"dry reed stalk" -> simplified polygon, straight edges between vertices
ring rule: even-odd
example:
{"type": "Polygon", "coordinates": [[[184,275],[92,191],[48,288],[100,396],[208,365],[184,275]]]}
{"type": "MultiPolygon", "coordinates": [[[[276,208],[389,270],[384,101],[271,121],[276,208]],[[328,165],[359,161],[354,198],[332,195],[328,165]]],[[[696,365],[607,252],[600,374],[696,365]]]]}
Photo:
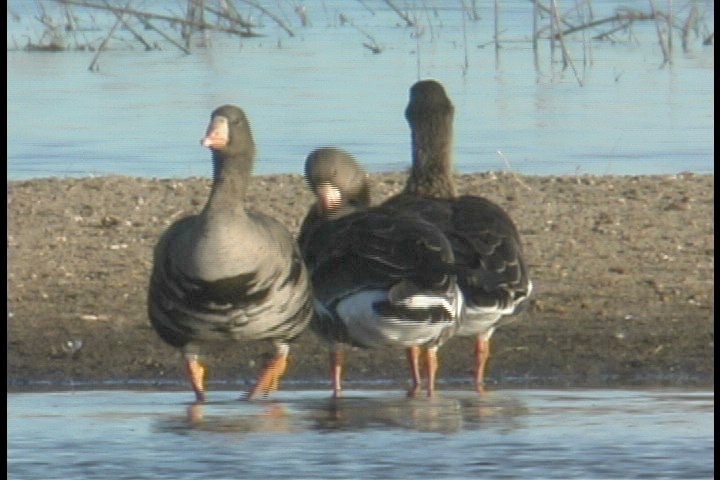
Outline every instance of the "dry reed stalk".
{"type": "MultiPolygon", "coordinates": [[[[134,38],[145,46],[146,51],[152,50],[153,48],[139,33],[126,22],[122,14],[115,11],[112,12],[116,17],[131,33],[134,37],[134,38]]],[[[107,0],[104,2],[109,6],[107,0]]]]}
{"type": "MultiPolygon", "coordinates": [[[[102,42],[99,47],[88,68],[88,70],[96,72],[100,70],[97,64],[99,57],[107,43],[116,30],[122,22],[124,14],[120,14],[115,23],[111,29],[108,34],[102,42]]],[[[126,8],[130,6],[130,0],[126,3],[126,8]]]]}
{"type": "MultiPolygon", "coordinates": [[[[589,44],[585,30],[582,31],[583,61],[583,66],[587,66],[589,62],[588,56],[589,48],[589,44]]],[[[585,10],[583,7],[585,3],[589,5],[589,1],[578,2],[578,0],[576,0],[576,11],[579,19],[585,24],[585,10]]]]}
{"type": "Polygon", "coordinates": [[[600,40],[606,37],[610,37],[613,34],[619,31],[623,30],[627,28],[631,25],[632,21],[629,20],[610,30],[601,33],[591,38],[596,40],[600,40]]]}
{"type": "MultiPolygon", "coordinates": [[[[422,0],[422,7],[421,11],[425,14],[427,28],[429,29],[430,33],[430,37],[431,41],[436,39],[435,29],[434,28],[433,21],[430,15],[430,9],[427,5],[426,1],[422,0]]],[[[417,24],[419,20],[417,15],[415,13],[413,16],[413,23],[417,24]]]]}
{"type": "Polygon", "coordinates": [[[469,68],[469,64],[467,42],[466,21],[464,13],[466,9],[466,6],[464,0],[461,0],[462,7],[463,11],[462,18],[463,42],[464,52],[464,62],[462,71],[464,76],[466,75],[469,68]]]}
{"type": "Polygon", "coordinates": [[[532,191],[532,188],[522,181],[517,174],[513,169],[509,161],[501,151],[497,150],[498,155],[502,158],[507,170],[515,180],[528,191],[532,191]]]}
{"type": "Polygon", "coordinates": [[[367,11],[373,15],[377,14],[375,12],[375,11],[370,8],[364,0],[358,0],[358,1],[367,11]]]}
{"type": "Polygon", "coordinates": [[[391,9],[397,13],[399,17],[405,21],[407,27],[413,27],[416,25],[415,24],[412,19],[410,19],[408,15],[403,12],[397,7],[395,6],[391,0],[385,0],[385,2],[391,9]]]}
{"type": "MultiPolygon", "coordinates": [[[[202,0],[187,0],[187,9],[185,18],[186,22],[181,25],[181,36],[185,41],[185,46],[189,51],[190,47],[190,42],[193,32],[193,28],[196,24],[200,24],[204,23],[202,0]]],[[[202,30],[202,27],[198,27],[198,30],[202,30]]]]}
{"type": "Polygon", "coordinates": [[[311,26],[311,22],[306,8],[304,5],[300,4],[294,7],[294,11],[300,20],[302,27],[307,27],[311,26]]]}
{"type": "MultiPolygon", "coordinates": [[[[543,5],[538,1],[533,0],[538,10],[538,13],[545,13],[549,15],[547,16],[552,16],[552,9],[543,5]]],[[[560,21],[570,27],[574,26],[571,24],[561,16],[560,17],[560,21]]],[[[545,30],[552,27],[548,27],[539,30],[539,35],[541,35],[544,30],[545,30]]]]}
{"type": "Polygon", "coordinates": [[[77,27],[74,16],[69,5],[66,5],[63,10],[64,12],[67,23],[66,24],[66,29],[72,31],[76,31],[77,27]]]}
{"type": "Polygon", "coordinates": [[[155,31],[161,36],[186,54],[188,55],[191,53],[190,50],[172,38],[164,32],[151,24],[150,20],[142,16],[137,16],[138,20],[147,28],[155,31]]]}
{"type": "Polygon", "coordinates": [[[668,11],[666,17],[668,32],[668,36],[667,43],[669,55],[672,56],[673,46],[672,35],[672,31],[673,5],[672,0],[668,0],[668,11]]]}
{"type": "Polygon", "coordinates": [[[541,11],[540,10],[539,0],[533,0],[533,6],[532,39],[533,57],[535,70],[538,74],[541,72],[540,67],[538,47],[538,40],[539,36],[538,27],[538,23],[540,16],[541,11]]]}
{"type": "Polygon", "coordinates": [[[369,49],[372,53],[377,54],[381,53],[383,49],[377,42],[375,38],[371,35],[356,25],[355,24],[352,19],[341,13],[342,20],[347,23],[366,37],[371,43],[363,42],[362,44],[365,48],[369,49]]]}
{"type": "Polygon", "coordinates": [[[500,48],[499,39],[499,0],[494,0],[494,36],[495,46],[496,52],[500,48]]]}
{"type": "Polygon", "coordinates": [[[294,32],[290,29],[284,21],[267,9],[254,0],[239,0],[256,8],[261,11],[267,15],[279,26],[288,33],[289,36],[293,37],[295,36],[294,32]]]}
{"type": "Polygon", "coordinates": [[[655,5],[653,0],[649,0],[652,15],[655,20],[656,29],[660,46],[662,51],[664,60],[662,65],[670,64],[672,63],[670,53],[666,44],[663,37],[663,33],[660,24],[660,16],[656,9],[655,5]]]}
{"type": "Polygon", "coordinates": [[[550,20],[549,24],[550,34],[550,47],[551,65],[555,63],[555,56],[556,42],[558,38],[556,32],[556,17],[553,13],[552,9],[549,10],[550,20]]]}
{"type": "Polygon", "coordinates": [[[472,8],[472,17],[471,17],[473,21],[479,21],[481,18],[477,10],[477,1],[475,0],[471,0],[472,8]]]}
{"type": "MultiPolygon", "coordinates": [[[[558,39],[561,47],[561,51],[563,55],[563,60],[565,67],[569,64],[580,87],[584,86],[580,78],[572,60],[567,49],[564,41],[564,37],[560,31],[558,39]]],[[[558,10],[556,0],[551,0],[551,3],[553,15],[553,20],[559,28],[559,23],[558,10]]]]}
{"type": "MultiPolygon", "coordinates": [[[[222,2],[226,10],[224,14],[228,16],[225,18],[233,19],[237,23],[238,23],[249,31],[256,27],[250,21],[243,19],[241,14],[238,11],[234,4],[231,0],[225,0],[222,2]]],[[[206,9],[210,11],[210,9],[206,4],[206,9]]]]}
{"type": "Polygon", "coordinates": [[[573,26],[565,30],[559,31],[553,36],[567,35],[586,29],[595,27],[605,23],[622,21],[626,21],[629,23],[636,20],[655,20],[655,15],[648,15],[638,11],[630,10],[625,10],[624,13],[618,13],[610,17],[590,21],[581,25],[573,26]]]}
{"type": "Polygon", "coordinates": [[[160,14],[122,7],[109,7],[105,5],[96,3],[86,0],[52,0],[57,3],[74,5],[92,9],[96,9],[105,11],[110,10],[141,18],[159,20],[163,20],[171,23],[183,25],[191,23],[194,28],[212,30],[239,35],[242,37],[251,37],[258,36],[257,34],[230,27],[224,27],[207,23],[199,24],[187,21],[186,19],[169,15],[160,14]]]}
{"type": "MultiPolygon", "coordinates": [[[[75,49],[80,49],[80,43],[77,38],[78,28],[77,24],[75,20],[75,16],[70,6],[66,5],[64,8],[65,17],[67,22],[65,27],[66,31],[72,32],[73,40],[75,44],[75,49]]],[[[89,43],[85,37],[86,47],[89,48],[89,43]]]]}
{"type": "Polygon", "coordinates": [[[539,0],[533,0],[533,10],[532,33],[532,40],[533,50],[537,52],[538,28],[539,4],[539,0]]]}
{"type": "Polygon", "coordinates": [[[212,7],[205,4],[204,8],[206,11],[215,15],[219,18],[225,19],[234,24],[246,29],[248,33],[251,33],[251,29],[255,26],[250,23],[244,20],[238,13],[234,8],[228,8],[225,12],[212,7]]]}
{"type": "Polygon", "coordinates": [[[416,42],[416,59],[417,79],[420,80],[421,76],[421,59],[420,40],[421,34],[419,25],[417,25],[413,28],[415,28],[415,34],[414,34],[416,42]]]}
{"type": "Polygon", "coordinates": [[[699,15],[698,11],[697,6],[693,4],[691,8],[686,21],[683,25],[682,30],[682,47],[684,52],[688,52],[689,48],[689,36],[690,32],[697,24],[699,15]]]}

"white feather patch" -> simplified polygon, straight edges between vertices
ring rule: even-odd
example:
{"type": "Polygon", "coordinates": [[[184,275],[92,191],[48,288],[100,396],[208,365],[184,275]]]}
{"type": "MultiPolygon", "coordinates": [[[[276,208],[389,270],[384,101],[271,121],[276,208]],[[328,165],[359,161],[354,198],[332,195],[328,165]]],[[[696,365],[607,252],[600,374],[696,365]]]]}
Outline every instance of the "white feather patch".
{"type": "MultiPolygon", "coordinates": [[[[382,290],[371,290],[356,293],[347,297],[338,303],[337,312],[347,328],[351,336],[357,341],[370,347],[381,346],[397,346],[406,347],[424,344],[435,339],[448,327],[447,323],[420,322],[401,318],[378,315],[372,306],[377,302],[387,300],[387,293],[382,290]]],[[[429,305],[438,305],[437,299],[429,305]]]]}

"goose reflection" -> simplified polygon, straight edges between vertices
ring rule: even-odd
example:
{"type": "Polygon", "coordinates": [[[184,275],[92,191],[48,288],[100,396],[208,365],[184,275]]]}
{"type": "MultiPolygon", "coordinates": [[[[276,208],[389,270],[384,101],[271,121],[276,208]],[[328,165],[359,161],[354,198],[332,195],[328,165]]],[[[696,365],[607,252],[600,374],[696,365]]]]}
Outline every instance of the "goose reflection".
{"type": "Polygon", "coordinates": [[[238,402],[194,402],[186,407],[183,415],[175,415],[158,420],[155,425],[155,431],[167,433],[188,434],[194,431],[217,433],[245,434],[254,433],[275,433],[286,434],[301,430],[294,417],[286,405],[280,402],[270,402],[252,407],[234,408],[238,402]]]}
{"type": "Polygon", "coordinates": [[[473,395],[454,395],[451,393],[429,398],[385,397],[381,396],[363,397],[331,398],[309,410],[311,428],[320,432],[403,429],[422,432],[455,433],[460,431],[490,427],[512,430],[520,425],[519,419],[528,413],[527,407],[515,399],[497,394],[483,398],[473,395]]]}
{"type": "Polygon", "coordinates": [[[341,397],[327,399],[324,405],[318,405],[311,428],[322,432],[343,431],[356,431],[372,429],[404,429],[450,433],[462,430],[463,421],[458,400],[441,397],[421,398],[399,398],[341,397]]]}
{"type": "Polygon", "coordinates": [[[290,435],[311,432],[330,434],[337,432],[382,431],[387,432],[394,430],[451,434],[463,431],[490,429],[497,431],[511,431],[523,427],[523,420],[530,411],[524,402],[507,392],[493,392],[482,397],[472,392],[448,391],[434,397],[409,398],[394,391],[356,390],[350,395],[338,398],[326,397],[325,391],[295,391],[273,401],[253,404],[234,400],[187,404],[176,414],[159,419],[155,422],[154,429],[159,432],[187,435],[193,432],[244,435],[253,433],[290,435]]]}

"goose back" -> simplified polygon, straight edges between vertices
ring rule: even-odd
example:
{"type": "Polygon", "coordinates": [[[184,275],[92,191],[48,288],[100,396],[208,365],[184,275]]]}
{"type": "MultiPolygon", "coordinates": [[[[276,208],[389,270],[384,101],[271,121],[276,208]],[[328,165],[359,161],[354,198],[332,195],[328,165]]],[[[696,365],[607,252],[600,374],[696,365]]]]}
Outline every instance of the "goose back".
{"type": "Polygon", "coordinates": [[[491,334],[493,329],[511,318],[505,316],[517,314],[526,306],[532,287],[519,233],[511,217],[499,205],[484,197],[471,195],[458,196],[454,181],[452,144],[454,108],[442,85],[434,80],[420,80],[411,87],[405,115],[411,130],[412,154],[412,166],[404,191],[386,200],[382,205],[399,212],[412,211],[439,228],[451,242],[458,270],[458,278],[466,303],[466,317],[463,321],[459,333],[476,335],[491,334]]]}

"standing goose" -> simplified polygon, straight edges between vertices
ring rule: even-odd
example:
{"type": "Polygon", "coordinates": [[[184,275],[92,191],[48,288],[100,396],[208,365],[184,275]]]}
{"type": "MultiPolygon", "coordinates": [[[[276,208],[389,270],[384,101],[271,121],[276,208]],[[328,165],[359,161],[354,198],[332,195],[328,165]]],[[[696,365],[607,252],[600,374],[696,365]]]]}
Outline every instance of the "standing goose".
{"type": "Polygon", "coordinates": [[[412,147],[412,166],[404,191],[386,201],[383,206],[400,211],[413,211],[442,230],[451,243],[458,268],[458,279],[466,304],[466,312],[457,335],[476,337],[474,370],[474,383],[477,391],[483,392],[485,370],[490,353],[490,338],[497,327],[511,320],[510,316],[520,313],[525,307],[532,288],[518,231],[510,217],[502,208],[489,200],[478,196],[458,196],[453,177],[453,122],[454,108],[442,85],[434,80],[422,80],[411,86],[409,103],[404,113],[411,129],[412,147]]]}
{"type": "Polygon", "coordinates": [[[398,347],[406,349],[413,382],[407,394],[414,397],[420,390],[419,356],[423,348],[426,354],[427,393],[434,396],[437,367],[437,349],[457,328],[462,309],[463,301],[454,273],[452,248],[443,234],[431,224],[411,214],[399,214],[369,207],[369,188],[365,172],[349,154],[337,149],[319,149],[308,155],[305,171],[308,184],[318,197],[317,205],[312,207],[302,226],[299,240],[312,280],[317,310],[310,327],[331,345],[330,359],[334,397],[340,396],[342,387],[342,345],[349,345],[366,348],[398,347]]]}
{"type": "Polygon", "coordinates": [[[323,147],[315,150],[307,157],[304,169],[305,179],[310,189],[316,197],[317,201],[309,210],[300,228],[298,240],[301,250],[304,250],[305,238],[312,226],[316,226],[324,217],[331,215],[336,216],[340,214],[339,210],[356,210],[368,208],[371,202],[371,191],[368,175],[364,168],[357,162],[353,156],[341,149],[332,147],[323,147]]]}
{"type": "Polygon", "coordinates": [[[213,164],[213,181],[210,195],[202,213],[178,220],[166,230],[155,247],[153,268],[149,286],[148,309],[151,323],[161,338],[184,354],[189,378],[198,403],[205,400],[204,369],[198,358],[203,345],[216,341],[244,341],[267,340],[274,344],[276,353],[248,395],[249,400],[267,394],[278,388],[278,383],[286,368],[289,345],[309,324],[313,307],[310,283],[300,252],[290,233],[280,222],[263,214],[245,210],[245,196],[255,156],[255,148],[249,124],[244,112],[236,106],[224,105],[214,111],[202,145],[211,148],[213,164]]]}

